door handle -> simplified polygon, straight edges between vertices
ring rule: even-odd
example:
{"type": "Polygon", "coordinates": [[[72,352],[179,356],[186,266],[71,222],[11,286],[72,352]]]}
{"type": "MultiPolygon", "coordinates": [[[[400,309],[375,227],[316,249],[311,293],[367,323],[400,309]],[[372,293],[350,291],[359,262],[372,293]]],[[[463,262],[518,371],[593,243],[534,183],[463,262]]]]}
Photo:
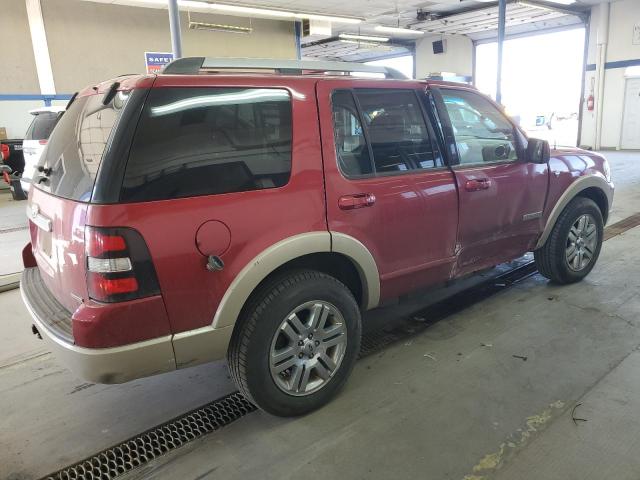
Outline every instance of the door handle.
{"type": "Polygon", "coordinates": [[[376,198],[374,194],[370,193],[359,193],[357,194],[346,195],[339,198],[338,205],[341,210],[349,210],[372,206],[376,203],[376,198]]]}
{"type": "Polygon", "coordinates": [[[480,179],[475,179],[466,181],[465,186],[465,191],[471,192],[489,189],[491,185],[491,180],[487,178],[480,179]]]}

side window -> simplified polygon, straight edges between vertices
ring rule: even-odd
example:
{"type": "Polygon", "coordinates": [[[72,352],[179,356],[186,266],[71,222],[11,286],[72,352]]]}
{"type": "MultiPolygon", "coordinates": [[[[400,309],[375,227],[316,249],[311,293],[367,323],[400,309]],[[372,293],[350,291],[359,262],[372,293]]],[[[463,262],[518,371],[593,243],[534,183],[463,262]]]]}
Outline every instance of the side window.
{"type": "Polygon", "coordinates": [[[332,105],[336,154],[340,170],[347,177],[357,177],[373,173],[368,146],[365,139],[363,130],[352,94],[347,90],[333,92],[332,99],[332,105]]]}
{"type": "Polygon", "coordinates": [[[288,182],[291,170],[291,156],[292,124],[290,95],[285,89],[229,88],[163,88],[151,89],[135,134],[126,168],[121,194],[122,201],[144,201],[245,191],[281,187],[288,182]]]}
{"type": "Polygon", "coordinates": [[[356,89],[355,94],[358,99],[373,154],[374,163],[376,172],[381,173],[394,172],[439,167],[443,165],[442,160],[436,145],[431,141],[418,99],[415,90],[365,89],[356,89]]]}
{"type": "Polygon", "coordinates": [[[514,161],[518,159],[517,144],[513,126],[495,106],[485,98],[476,93],[462,90],[448,90],[441,90],[444,103],[450,118],[455,138],[461,165],[479,164],[500,161],[514,161]]]}

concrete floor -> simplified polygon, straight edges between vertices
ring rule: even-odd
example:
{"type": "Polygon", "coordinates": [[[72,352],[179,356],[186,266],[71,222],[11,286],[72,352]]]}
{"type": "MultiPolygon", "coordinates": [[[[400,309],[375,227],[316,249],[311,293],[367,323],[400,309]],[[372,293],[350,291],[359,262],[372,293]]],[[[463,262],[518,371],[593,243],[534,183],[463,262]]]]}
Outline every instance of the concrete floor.
{"type": "MultiPolygon", "coordinates": [[[[359,361],[343,393],[326,408],[300,419],[279,419],[256,411],[229,426],[154,461],[125,478],[279,478],[336,478],[531,479],[640,479],[640,427],[637,413],[640,406],[640,329],[640,253],[633,246],[640,242],[640,227],[607,241],[597,267],[583,283],[566,287],[552,286],[537,275],[472,307],[436,323],[420,334],[359,361]],[[571,410],[579,402],[575,415],[588,421],[571,421],[571,410]],[[526,362],[512,355],[527,356],[526,362]]],[[[16,290],[0,294],[3,327],[0,331],[0,479],[35,479],[234,390],[222,362],[115,386],[84,384],[63,368],[28,331],[28,319],[16,290]]],[[[640,181],[639,154],[609,154],[618,189],[611,222],[640,211],[640,181]]],[[[370,324],[407,316],[407,306],[384,309],[366,317],[370,324]]],[[[425,303],[456,289],[450,289],[425,297],[425,303]]]]}

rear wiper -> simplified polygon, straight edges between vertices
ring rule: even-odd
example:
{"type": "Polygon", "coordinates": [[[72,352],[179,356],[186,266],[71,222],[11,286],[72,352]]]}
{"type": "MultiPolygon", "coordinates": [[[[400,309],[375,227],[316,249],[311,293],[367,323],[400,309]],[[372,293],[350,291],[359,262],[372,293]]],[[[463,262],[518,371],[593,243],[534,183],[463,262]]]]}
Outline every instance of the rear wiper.
{"type": "Polygon", "coordinates": [[[49,181],[49,177],[52,171],[52,167],[46,168],[41,165],[37,167],[37,171],[42,173],[39,175],[37,180],[37,184],[40,184],[49,181]]]}

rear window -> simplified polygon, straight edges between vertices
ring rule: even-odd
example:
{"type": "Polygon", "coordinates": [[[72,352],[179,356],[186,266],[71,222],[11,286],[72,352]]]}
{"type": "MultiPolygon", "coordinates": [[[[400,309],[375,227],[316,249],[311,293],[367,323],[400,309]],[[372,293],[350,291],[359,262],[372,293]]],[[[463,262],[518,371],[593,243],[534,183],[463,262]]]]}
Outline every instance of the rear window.
{"type": "Polygon", "coordinates": [[[25,135],[25,140],[47,140],[49,137],[62,113],[54,112],[41,112],[35,115],[25,135]]]}
{"type": "Polygon", "coordinates": [[[48,177],[35,176],[33,180],[37,187],[59,197],[88,202],[90,200],[95,180],[105,149],[111,137],[111,133],[120,117],[129,97],[129,92],[118,92],[107,105],[103,104],[104,95],[85,96],[76,98],[67,111],[60,119],[52,134],[40,160],[40,164],[52,169],[48,177]]]}
{"type": "Polygon", "coordinates": [[[145,201],[246,191],[281,187],[288,182],[291,170],[292,128],[291,100],[288,91],[281,89],[207,87],[209,88],[158,88],[150,91],[134,138],[125,172],[120,201],[145,201]]]}

